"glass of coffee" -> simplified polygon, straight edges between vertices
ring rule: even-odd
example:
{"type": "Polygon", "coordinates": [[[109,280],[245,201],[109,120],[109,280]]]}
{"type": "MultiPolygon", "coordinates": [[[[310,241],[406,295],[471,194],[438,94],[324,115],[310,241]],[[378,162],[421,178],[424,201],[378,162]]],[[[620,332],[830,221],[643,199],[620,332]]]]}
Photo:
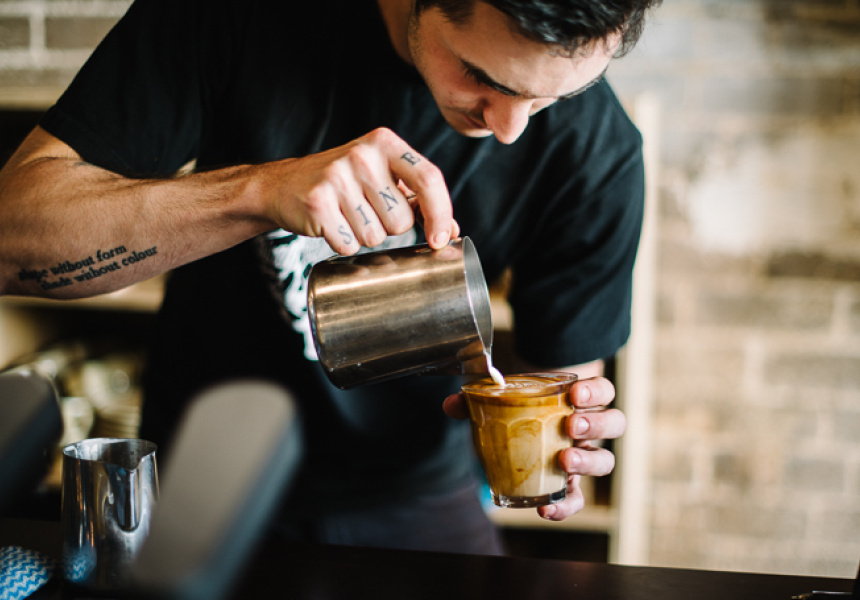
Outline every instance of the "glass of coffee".
{"type": "Polygon", "coordinates": [[[462,386],[469,411],[475,448],[485,472],[494,503],[503,507],[533,507],[555,503],[565,498],[568,475],[558,464],[558,452],[572,445],[572,440],[564,431],[564,421],[574,410],[570,398],[570,389],[578,376],[570,373],[531,373],[505,376],[505,385],[499,385],[490,376],[462,386]]]}

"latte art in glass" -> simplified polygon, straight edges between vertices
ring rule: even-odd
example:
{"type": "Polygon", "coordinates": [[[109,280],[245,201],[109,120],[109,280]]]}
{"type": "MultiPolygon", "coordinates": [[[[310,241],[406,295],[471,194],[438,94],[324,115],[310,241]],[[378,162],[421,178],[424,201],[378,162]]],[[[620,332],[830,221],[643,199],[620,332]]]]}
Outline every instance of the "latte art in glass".
{"type": "Polygon", "coordinates": [[[469,409],[475,448],[483,466],[494,501],[498,506],[521,507],[537,506],[557,502],[566,496],[567,473],[558,465],[558,453],[572,445],[572,439],[565,434],[564,421],[573,411],[568,392],[577,376],[566,373],[539,373],[533,374],[508,375],[503,386],[487,377],[462,387],[469,409]]]}

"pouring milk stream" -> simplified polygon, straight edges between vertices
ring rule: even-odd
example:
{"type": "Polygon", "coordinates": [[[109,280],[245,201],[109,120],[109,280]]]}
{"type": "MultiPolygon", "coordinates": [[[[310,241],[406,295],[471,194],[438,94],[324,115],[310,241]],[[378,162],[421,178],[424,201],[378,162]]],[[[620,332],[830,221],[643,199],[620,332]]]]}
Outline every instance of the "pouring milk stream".
{"type": "Polygon", "coordinates": [[[501,372],[493,365],[492,358],[489,352],[485,350],[484,354],[485,354],[488,372],[490,376],[497,385],[501,387],[506,387],[506,382],[501,372]]]}

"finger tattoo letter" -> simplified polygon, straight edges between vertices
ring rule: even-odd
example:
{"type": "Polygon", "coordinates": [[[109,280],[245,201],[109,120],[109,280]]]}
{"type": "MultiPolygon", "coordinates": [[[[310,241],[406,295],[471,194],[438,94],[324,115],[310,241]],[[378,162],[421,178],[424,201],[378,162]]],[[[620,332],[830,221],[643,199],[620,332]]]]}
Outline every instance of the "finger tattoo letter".
{"type": "Polygon", "coordinates": [[[385,202],[386,207],[388,212],[389,211],[393,210],[399,203],[397,199],[393,194],[389,185],[385,190],[378,191],[378,194],[382,197],[385,202]]]}
{"type": "Polygon", "coordinates": [[[343,243],[348,245],[352,243],[353,239],[351,232],[342,224],[338,229],[338,231],[341,235],[343,239],[343,243]]]}
{"type": "Polygon", "coordinates": [[[355,209],[360,215],[364,220],[364,225],[369,225],[371,222],[368,218],[366,214],[364,212],[364,205],[359,204],[355,209]]]}
{"type": "Polygon", "coordinates": [[[407,152],[400,157],[411,165],[415,165],[421,161],[421,158],[410,152],[407,152]]]}

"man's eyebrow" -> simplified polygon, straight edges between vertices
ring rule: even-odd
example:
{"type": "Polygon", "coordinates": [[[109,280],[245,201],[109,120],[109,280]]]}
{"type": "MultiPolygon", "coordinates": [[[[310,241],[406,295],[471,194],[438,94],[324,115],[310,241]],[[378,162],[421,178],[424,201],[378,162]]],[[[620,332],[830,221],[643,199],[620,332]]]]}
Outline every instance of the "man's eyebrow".
{"type": "MultiPolygon", "coordinates": [[[[532,98],[533,99],[540,98],[540,96],[516,91],[501,84],[493,79],[482,69],[472,64],[464,59],[460,59],[466,73],[476,81],[504,95],[514,97],[532,98]]],[[[556,97],[559,101],[568,99],[578,95],[602,80],[606,73],[609,67],[608,63],[601,73],[591,81],[575,91],[556,97]]]]}
{"type": "Polygon", "coordinates": [[[467,74],[479,83],[484,85],[506,96],[521,96],[524,95],[507,87],[493,80],[485,71],[465,60],[461,58],[461,62],[467,74]]]}

